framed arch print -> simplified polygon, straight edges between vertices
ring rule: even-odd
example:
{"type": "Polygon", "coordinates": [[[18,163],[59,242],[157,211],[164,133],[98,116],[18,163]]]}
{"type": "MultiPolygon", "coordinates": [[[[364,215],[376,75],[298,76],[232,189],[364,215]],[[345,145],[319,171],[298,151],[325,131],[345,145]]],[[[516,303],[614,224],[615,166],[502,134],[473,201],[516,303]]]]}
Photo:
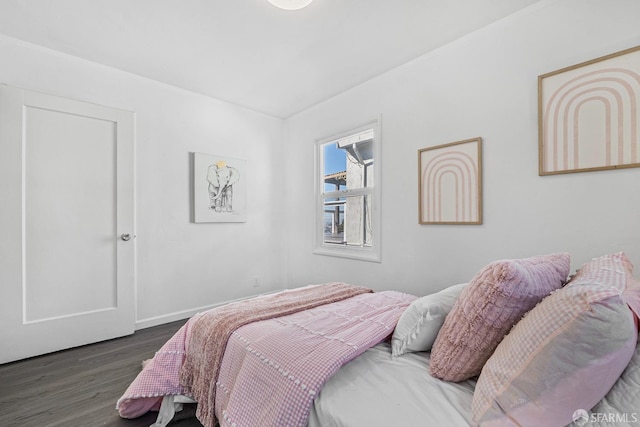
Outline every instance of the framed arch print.
{"type": "Polygon", "coordinates": [[[419,224],[482,224],[482,174],[481,170],[482,144],[482,138],[478,137],[442,145],[420,149],[418,153],[419,187],[419,224]]]}
{"type": "Polygon", "coordinates": [[[640,46],[629,49],[542,75],[538,77],[539,165],[539,175],[547,175],[635,167],[640,167],[640,46]]]}

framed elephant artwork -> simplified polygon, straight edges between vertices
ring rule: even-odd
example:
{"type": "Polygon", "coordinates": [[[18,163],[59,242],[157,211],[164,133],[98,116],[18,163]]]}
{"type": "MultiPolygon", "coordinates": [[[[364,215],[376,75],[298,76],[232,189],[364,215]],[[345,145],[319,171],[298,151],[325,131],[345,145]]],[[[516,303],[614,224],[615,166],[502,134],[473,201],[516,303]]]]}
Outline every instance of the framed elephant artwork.
{"type": "Polygon", "coordinates": [[[247,196],[246,161],[241,159],[198,153],[193,153],[193,218],[195,223],[216,222],[246,222],[247,212],[247,196]]]}

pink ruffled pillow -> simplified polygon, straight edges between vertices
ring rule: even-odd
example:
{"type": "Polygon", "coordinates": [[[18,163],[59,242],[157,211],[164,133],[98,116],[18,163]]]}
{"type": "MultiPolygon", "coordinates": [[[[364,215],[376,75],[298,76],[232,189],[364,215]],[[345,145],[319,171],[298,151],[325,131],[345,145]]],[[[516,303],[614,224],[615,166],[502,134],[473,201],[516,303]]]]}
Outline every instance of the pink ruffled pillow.
{"type": "Polygon", "coordinates": [[[560,288],[568,277],[570,265],[570,257],[568,253],[558,253],[522,259],[496,261],[488,265],[478,272],[467,287],[462,292],[452,310],[447,316],[433,346],[431,354],[430,371],[432,376],[448,381],[459,382],[480,374],[482,367],[511,328],[530,310],[553,291],[560,288]]]}

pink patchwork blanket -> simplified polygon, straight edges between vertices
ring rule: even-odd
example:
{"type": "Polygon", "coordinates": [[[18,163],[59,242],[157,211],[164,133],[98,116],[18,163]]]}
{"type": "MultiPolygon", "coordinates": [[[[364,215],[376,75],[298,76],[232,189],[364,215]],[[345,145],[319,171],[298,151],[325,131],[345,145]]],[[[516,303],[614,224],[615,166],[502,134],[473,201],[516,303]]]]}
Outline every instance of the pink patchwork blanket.
{"type": "Polygon", "coordinates": [[[205,426],[214,426],[217,416],[221,425],[253,426],[260,425],[294,426],[306,424],[313,399],[326,380],[344,364],[390,335],[402,312],[417,297],[393,291],[371,293],[368,289],[337,283],[302,288],[219,307],[189,320],[161,349],[130,386],[117,404],[121,417],[133,418],[159,406],[162,396],[180,394],[194,397],[198,402],[198,417],[205,426]]]}

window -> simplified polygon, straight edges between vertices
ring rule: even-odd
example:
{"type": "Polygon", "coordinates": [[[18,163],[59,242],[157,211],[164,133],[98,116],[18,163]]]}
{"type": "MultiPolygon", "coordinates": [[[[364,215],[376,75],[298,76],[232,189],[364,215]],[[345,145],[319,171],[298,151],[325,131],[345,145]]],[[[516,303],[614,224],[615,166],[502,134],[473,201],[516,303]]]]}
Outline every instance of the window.
{"type": "Polygon", "coordinates": [[[374,261],[380,261],[379,202],[379,127],[377,121],[345,133],[317,141],[316,146],[317,163],[316,168],[317,185],[316,190],[317,197],[316,246],[314,253],[374,261]]]}

